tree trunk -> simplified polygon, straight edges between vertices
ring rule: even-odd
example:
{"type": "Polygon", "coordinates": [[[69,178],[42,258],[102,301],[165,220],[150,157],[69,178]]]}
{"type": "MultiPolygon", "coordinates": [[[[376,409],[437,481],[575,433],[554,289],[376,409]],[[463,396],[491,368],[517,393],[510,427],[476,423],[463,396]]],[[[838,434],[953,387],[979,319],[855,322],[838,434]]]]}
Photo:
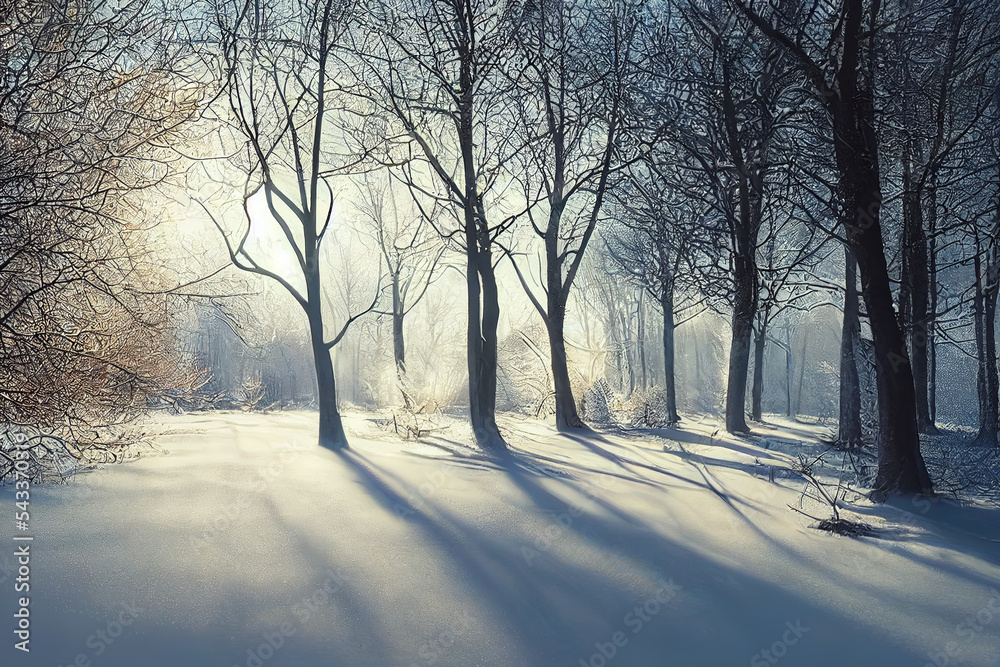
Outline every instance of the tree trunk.
{"type": "MultiPolygon", "coordinates": [[[[726,402],[726,430],[732,433],[745,433],[749,431],[746,421],[745,411],[747,378],[749,364],[750,342],[752,331],[753,312],[756,300],[751,292],[755,293],[753,279],[747,276],[747,270],[736,269],[736,282],[735,304],[732,320],[732,339],[731,339],[726,402]]],[[[746,262],[737,262],[738,267],[746,262]]]]}
{"type": "Polygon", "coordinates": [[[926,235],[923,226],[923,213],[920,192],[913,185],[907,158],[904,168],[903,222],[905,230],[903,251],[906,270],[902,278],[901,300],[904,330],[907,331],[914,383],[918,429],[923,433],[934,433],[938,431],[931,420],[928,399],[928,370],[927,347],[928,309],[928,265],[926,235]]]}
{"type": "Polygon", "coordinates": [[[630,310],[629,304],[626,299],[626,306],[619,315],[621,326],[621,330],[623,337],[623,357],[628,374],[627,381],[627,393],[624,400],[629,400],[634,392],[636,383],[635,370],[635,352],[632,337],[632,332],[629,320],[630,310]]]}
{"type": "Polygon", "coordinates": [[[622,338],[618,329],[618,319],[617,314],[612,314],[612,318],[609,322],[609,330],[613,332],[613,345],[612,349],[615,356],[615,360],[617,375],[617,390],[624,392],[626,386],[625,379],[624,352],[624,348],[621,342],[622,338]]]}
{"type": "Polygon", "coordinates": [[[878,470],[872,494],[876,500],[883,500],[892,493],[915,494],[931,493],[933,488],[920,451],[913,377],[903,333],[895,316],[880,221],[881,194],[873,91],[871,82],[862,79],[863,25],[866,14],[863,0],[845,0],[843,15],[844,52],[836,83],[837,94],[827,101],[833,117],[835,155],[839,173],[839,188],[844,208],[847,238],[860,269],[863,295],[873,337],[878,393],[879,426],[878,470]]]}
{"type": "MultiPolygon", "coordinates": [[[[872,91],[859,81],[858,68],[844,65],[839,76],[840,98],[834,101],[835,152],[840,176],[839,186],[847,219],[847,236],[861,272],[862,291],[873,337],[878,393],[879,435],[878,470],[872,496],[880,501],[893,493],[914,494],[932,492],[932,485],[920,452],[912,371],[903,333],[895,316],[880,221],[881,197],[872,91]]],[[[848,34],[857,41],[863,15],[862,0],[847,0],[848,34]]]]}
{"type": "MultiPolygon", "coordinates": [[[[487,450],[506,450],[506,443],[500,433],[495,420],[498,367],[498,339],[497,334],[500,312],[497,287],[491,253],[488,247],[478,253],[478,275],[482,282],[482,324],[478,328],[479,339],[476,344],[479,369],[477,376],[477,386],[473,389],[470,381],[470,403],[474,406],[472,412],[472,422],[477,442],[487,450]]],[[[472,361],[470,356],[470,370],[472,361]]]]}
{"type": "Polygon", "coordinates": [[[637,339],[641,384],[642,389],[645,391],[648,387],[645,339],[646,335],[645,326],[645,291],[640,289],[637,308],[637,339]]]}
{"type": "Polygon", "coordinates": [[[995,323],[998,293],[998,286],[994,283],[985,295],[985,334],[984,338],[986,363],[986,395],[988,408],[986,412],[986,419],[981,422],[980,430],[992,433],[993,437],[990,444],[996,446],[996,435],[1000,425],[1000,378],[998,374],[995,323]]]}
{"type": "Polygon", "coordinates": [[[700,337],[696,335],[692,337],[695,350],[695,373],[698,402],[698,409],[703,411],[709,409],[713,409],[713,406],[709,406],[704,397],[704,393],[706,384],[702,377],[702,359],[701,352],[700,337]]]}
{"type": "MultiPolygon", "coordinates": [[[[868,12],[865,0],[843,0],[831,42],[839,51],[839,63],[832,82],[826,81],[822,69],[808,59],[801,60],[833,122],[832,136],[839,177],[838,188],[845,215],[846,236],[861,271],[862,290],[873,336],[877,379],[880,429],[878,470],[872,495],[873,499],[883,500],[892,493],[930,494],[933,488],[920,452],[913,375],[903,333],[895,316],[879,217],[881,201],[873,84],[875,27],[865,27],[865,20],[876,21],[877,12],[868,12]]],[[[743,11],[767,34],[795,52],[787,38],[750,11],[743,11]]]]}
{"type": "Polygon", "coordinates": [[[793,373],[793,363],[791,347],[791,337],[790,328],[786,328],[785,363],[786,361],[786,417],[793,417],[792,402],[792,391],[791,389],[793,373]]]}
{"type": "Polygon", "coordinates": [[[405,350],[404,331],[403,327],[405,314],[403,305],[400,294],[399,273],[392,273],[392,317],[393,349],[394,359],[397,371],[397,376],[402,377],[405,373],[405,350]]]}
{"type": "Polygon", "coordinates": [[[547,328],[550,350],[550,359],[554,385],[557,429],[561,431],[573,428],[581,428],[585,426],[579,416],[569,376],[564,334],[564,324],[566,308],[565,297],[562,291],[555,293],[550,291],[548,299],[548,313],[547,328]]]}
{"type": "Polygon", "coordinates": [[[739,121],[730,83],[729,61],[724,59],[722,99],[728,146],[737,171],[738,212],[732,221],[733,289],[732,336],[730,350],[726,402],[726,430],[733,434],[750,432],[746,422],[746,395],[750,345],[759,294],[756,260],[757,236],[762,183],[752,183],[750,174],[744,162],[738,127],[739,121]]]}
{"type": "Polygon", "coordinates": [[[569,285],[564,285],[563,272],[563,260],[559,251],[560,238],[559,233],[561,217],[565,203],[562,199],[562,169],[558,168],[556,182],[556,190],[552,196],[552,207],[545,239],[547,300],[546,311],[543,315],[549,340],[550,356],[550,364],[553,376],[553,383],[556,413],[556,427],[560,431],[585,427],[578,413],[569,376],[564,334],[564,328],[566,309],[569,293],[569,285]]]}
{"type": "MultiPolygon", "coordinates": [[[[926,493],[931,491],[931,483],[920,452],[912,374],[904,337],[893,314],[893,304],[884,256],[877,246],[881,244],[881,228],[876,224],[873,231],[861,231],[853,245],[861,268],[864,296],[873,336],[878,393],[879,426],[879,465],[874,491],[881,497],[894,492],[907,493],[926,493]],[[871,239],[877,234],[878,241],[871,239]]],[[[877,206],[873,210],[877,216],[877,206]]]]}
{"type": "Polygon", "coordinates": [[[458,135],[463,171],[463,228],[466,259],[467,299],[467,358],[469,382],[470,419],[476,443],[485,450],[497,452],[506,449],[506,444],[499,431],[495,418],[497,371],[497,332],[500,310],[491,249],[492,240],[485,209],[478,190],[478,178],[473,130],[475,108],[474,63],[473,43],[465,42],[460,50],[459,72],[461,95],[458,100],[458,135]]]}
{"type": "Polygon", "coordinates": [[[678,422],[676,387],[675,378],[675,331],[673,307],[673,288],[665,283],[662,289],[661,300],[663,319],[663,343],[666,402],[666,421],[671,424],[678,422]]]}
{"type": "Polygon", "coordinates": [[[857,364],[857,349],[860,337],[859,307],[857,289],[857,265],[854,257],[849,248],[845,248],[845,294],[840,357],[839,444],[848,449],[854,449],[862,445],[860,382],[857,364]]]}
{"type": "Polygon", "coordinates": [[[315,277],[307,277],[308,308],[307,312],[317,383],[319,417],[319,445],[335,451],[348,448],[348,443],[337,404],[336,384],[334,370],[329,348],[326,344],[319,295],[319,279],[318,272],[315,277]]]}
{"type": "Polygon", "coordinates": [[[467,336],[467,358],[469,382],[470,419],[476,443],[487,450],[496,450],[505,448],[505,443],[499,433],[495,419],[496,382],[497,376],[496,359],[496,323],[500,317],[495,282],[488,288],[487,281],[493,278],[491,261],[487,258],[485,262],[490,264],[488,270],[481,271],[482,260],[474,232],[466,232],[467,252],[467,301],[468,313],[467,336]],[[483,278],[482,293],[479,285],[483,278]]]}
{"type": "Polygon", "coordinates": [[[989,270],[983,271],[981,253],[977,250],[974,257],[974,265],[976,282],[974,293],[974,320],[977,355],[977,389],[979,409],[979,427],[975,442],[992,447],[998,446],[997,433],[1000,426],[1000,406],[998,406],[998,375],[995,336],[995,322],[997,299],[997,281],[989,281],[989,270]]]}
{"type": "Polygon", "coordinates": [[[632,309],[627,296],[622,298],[625,304],[618,316],[618,322],[622,337],[621,354],[623,363],[622,378],[622,392],[625,396],[626,401],[631,398],[635,390],[635,350],[632,344],[632,326],[631,319],[632,309]]]}
{"type": "Polygon", "coordinates": [[[402,396],[405,409],[409,410],[413,409],[414,405],[405,382],[406,371],[404,330],[405,308],[400,295],[399,273],[395,271],[392,275],[392,320],[393,352],[396,369],[396,373],[398,384],[397,386],[402,396]]]}
{"type": "MultiPolygon", "coordinates": [[[[832,136],[839,177],[838,188],[845,215],[846,236],[861,271],[862,290],[873,336],[878,392],[880,434],[878,470],[872,495],[873,499],[883,500],[892,493],[930,494],[933,488],[920,452],[913,375],[903,333],[895,316],[879,217],[881,201],[873,83],[875,26],[865,27],[865,20],[877,21],[877,11],[869,12],[865,0],[843,0],[839,5],[839,17],[829,43],[839,52],[839,62],[833,82],[826,81],[822,68],[807,58],[800,59],[833,121],[832,136]]],[[[767,35],[796,53],[792,41],[748,9],[743,11],[767,35]]]]}
{"type": "Polygon", "coordinates": [[[798,378],[795,405],[795,417],[802,412],[802,399],[804,383],[804,376],[806,365],[807,356],[808,336],[802,335],[802,347],[800,353],[800,362],[798,368],[798,378]]]}
{"type": "Polygon", "coordinates": [[[927,381],[928,415],[931,424],[936,423],[936,373],[937,369],[935,331],[935,322],[937,315],[938,300],[937,277],[937,249],[936,245],[937,225],[937,200],[936,177],[932,176],[930,184],[927,189],[927,196],[928,246],[928,263],[929,311],[926,330],[927,364],[928,362],[927,381]]]}
{"type": "Polygon", "coordinates": [[[766,341],[766,325],[762,324],[759,330],[754,337],[754,372],[752,388],[752,419],[758,422],[762,421],[762,396],[764,384],[763,370],[766,341]]]}

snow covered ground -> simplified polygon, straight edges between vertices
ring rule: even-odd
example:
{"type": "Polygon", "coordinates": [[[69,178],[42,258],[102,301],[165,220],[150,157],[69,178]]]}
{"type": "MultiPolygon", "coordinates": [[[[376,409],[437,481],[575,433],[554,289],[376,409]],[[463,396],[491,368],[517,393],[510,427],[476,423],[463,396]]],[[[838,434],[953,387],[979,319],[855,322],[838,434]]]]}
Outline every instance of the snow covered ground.
{"type": "Polygon", "coordinates": [[[316,413],[218,414],[164,417],[163,453],[79,475],[69,485],[34,489],[32,500],[31,653],[14,651],[13,488],[0,491],[3,594],[0,663],[6,665],[117,665],[128,667],[535,665],[726,667],[740,665],[915,667],[953,665],[988,667],[1000,662],[1000,511],[919,500],[878,507],[857,500],[845,514],[878,527],[874,537],[849,538],[818,531],[786,505],[797,503],[804,483],[789,472],[796,451],[819,452],[815,428],[789,423],[775,425],[752,443],[721,435],[713,422],[686,422],[683,430],[562,436],[541,422],[502,422],[515,451],[508,461],[489,460],[468,447],[468,428],[455,421],[422,443],[406,443],[362,415],[347,416],[353,450],[341,456],[315,446],[316,413]]]}

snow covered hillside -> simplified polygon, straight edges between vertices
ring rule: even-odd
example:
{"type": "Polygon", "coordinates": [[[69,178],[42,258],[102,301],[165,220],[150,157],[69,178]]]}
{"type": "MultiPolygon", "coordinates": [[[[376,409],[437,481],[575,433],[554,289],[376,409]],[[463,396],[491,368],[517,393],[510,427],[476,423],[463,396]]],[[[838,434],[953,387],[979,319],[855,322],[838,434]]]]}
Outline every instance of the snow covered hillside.
{"type": "MultiPolygon", "coordinates": [[[[538,422],[500,423],[515,450],[509,460],[489,460],[466,446],[470,436],[458,422],[420,443],[406,443],[362,415],[346,416],[353,449],[344,456],[316,447],[316,413],[215,413],[166,418],[161,454],[79,475],[66,486],[36,488],[32,498],[31,653],[13,650],[13,595],[4,595],[2,665],[90,665],[131,667],[394,666],[759,666],[856,667],[993,666],[1000,660],[1000,512],[925,500],[877,506],[858,500],[844,514],[876,526],[875,536],[850,538],[819,531],[786,505],[798,503],[804,482],[791,473],[793,455],[714,433],[715,426],[686,422],[682,431],[565,436],[538,422]]],[[[809,426],[774,426],[774,441],[803,440],[801,452],[820,451],[809,426]]],[[[0,574],[9,593],[14,581],[10,519],[5,519],[0,574]]],[[[13,488],[0,492],[5,514],[13,515],[13,488]]]]}

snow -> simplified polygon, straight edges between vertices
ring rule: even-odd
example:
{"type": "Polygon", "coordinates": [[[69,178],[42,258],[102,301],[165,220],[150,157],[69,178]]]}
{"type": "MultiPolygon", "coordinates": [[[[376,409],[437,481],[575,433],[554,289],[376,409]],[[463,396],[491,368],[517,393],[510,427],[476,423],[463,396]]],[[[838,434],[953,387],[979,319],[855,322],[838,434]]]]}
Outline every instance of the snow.
{"type": "MultiPolygon", "coordinates": [[[[803,482],[790,472],[797,451],[818,452],[819,428],[787,422],[756,429],[760,436],[745,440],[722,434],[714,420],[686,420],[680,430],[609,431],[567,436],[540,422],[506,419],[500,424],[515,450],[508,459],[494,460],[470,449],[468,428],[455,419],[423,443],[404,442],[360,413],[345,417],[353,449],[342,456],[315,446],[316,413],[210,413],[163,418],[162,453],[76,476],[68,485],[35,488],[32,495],[31,654],[13,650],[10,557],[0,559],[4,584],[2,665],[99,665],[186,667],[364,665],[698,666],[767,665],[914,667],[952,665],[989,667],[1000,661],[1000,511],[924,499],[877,506],[855,498],[843,513],[877,526],[874,537],[849,538],[818,531],[786,505],[798,503],[803,482]]],[[[0,534],[5,555],[14,552],[7,519],[0,534]]],[[[13,488],[0,492],[0,502],[13,513],[13,488]]]]}

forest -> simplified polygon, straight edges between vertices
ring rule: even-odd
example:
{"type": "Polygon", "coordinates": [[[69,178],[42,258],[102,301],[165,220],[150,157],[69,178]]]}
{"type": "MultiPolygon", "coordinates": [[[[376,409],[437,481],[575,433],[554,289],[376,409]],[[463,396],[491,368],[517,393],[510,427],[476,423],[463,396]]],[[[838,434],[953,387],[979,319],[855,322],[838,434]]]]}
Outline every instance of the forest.
{"type": "Polygon", "coordinates": [[[5,664],[238,665],[775,665],[995,665],[1000,658],[1000,410],[996,316],[1000,281],[1000,4],[987,0],[0,0],[0,527],[5,664]],[[30,591],[26,571],[24,539],[34,555],[30,591]]]}

